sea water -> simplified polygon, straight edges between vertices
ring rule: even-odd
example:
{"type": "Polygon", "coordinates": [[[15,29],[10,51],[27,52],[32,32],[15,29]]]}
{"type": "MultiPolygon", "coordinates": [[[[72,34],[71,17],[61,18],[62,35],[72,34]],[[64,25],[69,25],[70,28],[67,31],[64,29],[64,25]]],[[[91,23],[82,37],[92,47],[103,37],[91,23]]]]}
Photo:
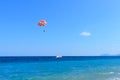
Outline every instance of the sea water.
{"type": "Polygon", "coordinates": [[[60,59],[56,59],[56,57],[0,57],[0,80],[120,80],[120,57],[64,57],[60,59]]]}

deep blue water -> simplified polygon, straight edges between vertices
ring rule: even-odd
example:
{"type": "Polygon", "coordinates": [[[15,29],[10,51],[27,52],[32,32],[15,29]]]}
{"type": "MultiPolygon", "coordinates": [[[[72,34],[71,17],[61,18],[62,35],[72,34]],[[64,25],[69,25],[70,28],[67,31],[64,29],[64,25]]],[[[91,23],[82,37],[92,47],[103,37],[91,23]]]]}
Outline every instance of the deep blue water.
{"type": "Polygon", "coordinates": [[[117,59],[118,58],[119,60],[120,56],[64,56],[60,59],[57,59],[56,56],[3,56],[1,57],[0,58],[0,62],[34,62],[41,61],[39,62],[50,61],[74,61],[85,60],[89,60],[102,59],[117,59]]]}
{"type": "Polygon", "coordinates": [[[63,58],[57,60],[55,56],[49,56],[43,57],[45,56],[37,57],[32,57],[28,56],[30,57],[0,57],[0,80],[120,80],[120,57],[118,56],[63,56],[63,58]]]}

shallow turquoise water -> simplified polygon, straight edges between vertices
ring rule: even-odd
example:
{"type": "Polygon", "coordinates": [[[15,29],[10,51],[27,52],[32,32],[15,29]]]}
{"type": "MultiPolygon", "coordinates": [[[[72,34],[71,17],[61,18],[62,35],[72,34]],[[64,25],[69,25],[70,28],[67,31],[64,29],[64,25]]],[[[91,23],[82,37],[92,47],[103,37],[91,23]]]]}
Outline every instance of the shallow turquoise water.
{"type": "Polygon", "coordinates": [[[74,61],[55,61],[43,62],[37,61],[39,62],[21,62],[5,63],[1,63],[0,66],[0,80],[120,80],[120,59],[98,59],[94,60],[90,60],[74,61]]]}

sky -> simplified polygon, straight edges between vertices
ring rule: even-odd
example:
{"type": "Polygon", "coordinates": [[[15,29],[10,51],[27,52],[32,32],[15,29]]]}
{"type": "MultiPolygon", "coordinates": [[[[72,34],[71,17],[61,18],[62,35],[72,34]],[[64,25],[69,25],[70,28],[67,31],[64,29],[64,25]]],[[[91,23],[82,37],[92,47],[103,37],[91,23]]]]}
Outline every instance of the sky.
{"type": "Polygon", "coordinates": [[[58,55],[67,56],[97,56],[105,54],[115,55],[120,54],[120,0],[1,0],[0,3],[0,56],[54,56],[58,55]],[[38,25],[38,21],[44,19],[48,22],[47,23],[46,27],[39,27],[38,25]],[[47,31],[43,32],[44,28],[47,31]]]}

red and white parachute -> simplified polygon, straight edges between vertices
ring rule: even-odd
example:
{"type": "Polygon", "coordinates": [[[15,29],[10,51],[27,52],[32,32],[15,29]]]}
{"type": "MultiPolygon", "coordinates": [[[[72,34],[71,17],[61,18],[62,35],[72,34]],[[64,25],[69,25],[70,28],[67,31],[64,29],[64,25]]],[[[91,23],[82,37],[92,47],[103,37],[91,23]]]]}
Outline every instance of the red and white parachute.
{"type": "MultiPolygon", "coordinates": [[[[47,24],[46,20],[41,20],[38,22],[38,26],[42,27],[47,25],[47,24]]],[[[42,31],[45,32],[45,29],[42,31]]]]}
{"type": "Polygon", "coordinates": [[[38,24],[40,27],[44,26],[48,25],[47,24],[46,20],[40,20],[38,23],[38,24]]]}

